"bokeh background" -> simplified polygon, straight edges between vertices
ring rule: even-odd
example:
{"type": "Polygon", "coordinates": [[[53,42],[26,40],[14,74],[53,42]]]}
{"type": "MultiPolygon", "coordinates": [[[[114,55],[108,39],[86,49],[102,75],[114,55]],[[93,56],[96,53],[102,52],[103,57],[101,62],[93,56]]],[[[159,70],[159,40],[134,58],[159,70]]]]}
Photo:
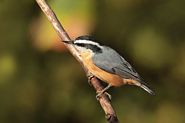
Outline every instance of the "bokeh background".
{"type": "MultiPolygon", "coordinates": [[[[113,88],[108,91],[112,96],[112,103],[116,111],[121,123],[185,123],[185,97],[184,93],[185,85],[185,11],[184,9],[185,1],[181,0],[157,0],[153,1],[149,0],[50,0],[49,3],[60,19],[66,30],[73,39],[80,35],[89,34],[93,36],[103,44],[109,45],[115,49],[127,59],[156,92],[156,96],[152,96],[137,87],[129,86],[124,86],[120,88],[113,88]]],[[[1,0],[0,3],[0,123],[96,123],[105,123],[104,113],[101,108],[95,97],[95,91],[88,85],[84,72],[79,64],[65,48],[59,39],[56,33],[34,0],[21,0],[17,1],[9,0],[1,0]]]]}

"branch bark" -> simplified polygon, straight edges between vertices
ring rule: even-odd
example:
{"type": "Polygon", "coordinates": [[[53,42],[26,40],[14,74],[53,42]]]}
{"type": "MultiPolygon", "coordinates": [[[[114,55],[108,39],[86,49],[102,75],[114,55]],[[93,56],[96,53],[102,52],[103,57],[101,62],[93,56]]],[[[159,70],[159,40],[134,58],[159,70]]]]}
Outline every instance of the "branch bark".
{"type": "MultiPolygon", "coordinates": [[[[62,40],[69,41],[71,40],[69,36],[57,18],[55,14],[50,7],[46,2],[45,0],[36,0],[36,1],[48,19],[54,28],[58,35],[61,39],[62,40]]],[[[103,96],[100,96],[99,100],[98,100],[105,113],[106,118],[109,123],[119,123],[119,122],[117,118],[116,114],[111,104],[111,103],[105,94],[101,95],[103,96]]],[[[84,69],[84,71],[86,72],[86,76],[88,74],[88,70],[83,64],[79,53],[75,48],[73,45],[70,45],[64,44],[68,49],[73,56],[77,59],[84,69]]],[[[103,87],[100,82],[96,77],[94,77],[91,79],[91,83],[92,85],[96,91],[96,93],[102,90],[103,88],[103,87]]]]}

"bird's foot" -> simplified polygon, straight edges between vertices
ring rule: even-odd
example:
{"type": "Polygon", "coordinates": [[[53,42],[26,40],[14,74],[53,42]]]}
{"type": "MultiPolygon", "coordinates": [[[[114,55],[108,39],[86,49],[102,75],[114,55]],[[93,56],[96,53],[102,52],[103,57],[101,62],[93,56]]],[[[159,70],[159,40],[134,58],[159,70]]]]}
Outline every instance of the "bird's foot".
{"type": "Polygon", "coordinates": [[[112,97],[109,93],[102,90],[103,91],[97,92],[96,99],[99,100],[104,93],[110,101],[112,98],[112,97]]]}
{"type": "Polygon", "coordinates": [[[99,100],[102,95],[103,94],[104,94],[109,98],[107,99],[111,100],[111,95],[110,94],[106,92],[112,85],[110,84],[107,86],[102,90],[96,93],[98,94],[96,96],[97,100],[99,100]]]}

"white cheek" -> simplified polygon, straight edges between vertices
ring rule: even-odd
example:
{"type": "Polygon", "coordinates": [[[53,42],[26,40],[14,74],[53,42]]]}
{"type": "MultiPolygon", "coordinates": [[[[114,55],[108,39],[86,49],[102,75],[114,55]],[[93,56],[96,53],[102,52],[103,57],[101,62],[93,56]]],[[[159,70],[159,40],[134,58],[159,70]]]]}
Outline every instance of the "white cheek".
{"type": "Polygon", "coordinates": [[[95,54],[92,52],[92,50],[82,47],[80,47],[76,46],[76,49],[81,53],[87,53],[87,52],[95,54]]]}
{"type": "Polygon", "coordinates": [[[83,52],[87,51],[87,49],[83,47],[75,46],[76,48],[79,52],[83,52]]]}

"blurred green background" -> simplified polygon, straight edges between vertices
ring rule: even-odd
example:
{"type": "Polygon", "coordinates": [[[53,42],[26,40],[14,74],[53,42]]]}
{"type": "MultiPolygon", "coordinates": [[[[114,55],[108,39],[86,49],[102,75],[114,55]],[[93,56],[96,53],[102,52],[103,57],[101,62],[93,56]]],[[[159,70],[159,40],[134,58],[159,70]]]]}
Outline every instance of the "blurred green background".
{"type": "MultiPolygon", "coordinates": [[[[80,35],[88,34],[92,35],[103,44],[109,45],[115,49],[126,58],[145,80],[156,91],[156,96],[152,96],[137,87],[129,86],[123,86],[119,88],[112,88],[109,91],[112,96],[112,102],[121,123],[185,123],[185,97],[184,93],[185,81],[185,11],[184,9],[185,1],[181,0],[158,0],[154,1],[146,0],[51,0],[49,2],[71,37],[74,38],[80,35]]],[[[1,0],[0,3],[0,96],[0,123],[96,123],[105,123],[104,113],[96,100],[94,89],[88,85],[84,72],[78,62],[73,58],[60,41],[56,33],[34,0],[22,0],[18,1],[6,0],[1,0]]]]}

